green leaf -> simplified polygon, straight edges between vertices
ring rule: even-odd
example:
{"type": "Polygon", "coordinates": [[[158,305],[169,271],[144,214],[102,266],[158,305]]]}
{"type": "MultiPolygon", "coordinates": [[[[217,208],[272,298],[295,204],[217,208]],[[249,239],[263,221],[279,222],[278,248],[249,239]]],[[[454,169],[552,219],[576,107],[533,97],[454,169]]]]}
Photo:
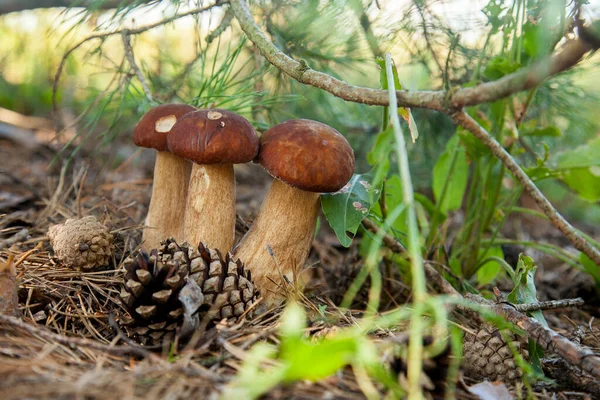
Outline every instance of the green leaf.
{"type": "Polygon", "coordinates": [[[525,173],[535,182],[540,181],[546,179],[557,177],[561,175],[560,172],[554,170],[544,165],[545,166],[539,166],[528,168],[523,168],[525,173]]]}
{"type": "Polygon", "coordinates": [[[388,160],[390,154],[393,149],[392,145],[394,140],[393,131],[392,127],[388,127],[388,128],[378,134],[376,138],[375,142],[371,150],[367,154],[367,160],[370,165],[374,165],[388,160]]]}
{"type": "MultiPolygon", "coordinates": [[[[388,86],[385,61],[382,57],[377,57],[376,61],[380,69],[380,85],[383,90],[388,90],[388,86]]],[[[392,68],[394,84],[396,90],[401,90],[402,86],[400,83],[397,70],[395,64],[392,59],[392,68]]]]}
{"type": "MultiPolygon", "coordinates": [[[[490,260],[483,265],[477,270],[476,275],[477,282],[481,285],[487,285],[494,281],[498,275],[502,270],[502,266],[498,262],[490,260]]],[[[491,246],[486,253],[482,255],[484,249],[480,249],[479,254],[479,259],[484,260],[490,257],[504,258],[503,252],[500,246],[491,246]]]]}
{"type": "Polygon", "coordinates": [[[459,137],[461,142],[465,147],[468,154],[470,160],[476,160],[481,158],[487,155],[491,154],[490,149],[486,146],[476,137],[470,132],[461,127],[457,127],[457,134],[459,137]]]}
{"type": "Polygon", "coordinates": [[[600,136],[584,145],[561,153],[557,157],[557,169],[562,172],[562,180],[572,189],[576,192],[584,199],[594,202],[600,200],[600,157],[597,156],[600,154],[600,136]]]}
{"type": "Polygon", "coordinates": [[[600,266],[596,265],[596,263],[583,253],[580,253],[579,260],[583,266],[586,272],[590,274],[594,279],[598,288],[600,288],[600,266]]]}
{"type": "Polygon", "coordinates": [[[496,80],[516,71],[522,66],[516,62],[510,62],[506,56],[500,56],[496,57],[489,61],[482,75],[489,80],[496,80]]]}
{"type": "MultiPolygon", "coordinates": [[[[529,304],[538,302],[534,279],[537,268],[533,259],[520,253],[519,259],[515,273],[513,282],[514,288],[507,297],[508,301],[515,304],[529,304]]],[[[530,359],[534,367],[541,372],[541,359],[543,356],[543,349],[534,341],[530,339],[529,344],[530,359]]],[[[548,328],[548,324],[540,310],[527,313],[534,318],[544,326],[548,328]]]]}
{"type": "Polygon", "coordinates": [[[562,136],[562,133],[558,127],[554,126],[546,126],[548,127],[534,129],[530,130],[524,130],[526,131],[521,130],[520,135],[523,136],[549,137],[558,137],[562,136]]]}
{"type": "Polygon", "coordinates": [[[467,185],[469,171],[465,148],[459,145],[459,137],[455,135],[448,143],[445,151],[438,159],[433,171],[433,190],[435,199],[440,211],[447,216],[448,211],[453,211],[460,208],[467,185]]]}
{"type": "MultiPolygon", "coordinates": [[[[387,209],[392,210],[399,206],[403,203],[403,187],[401,179],[396,173],[387,179],[385,185],[385,198],[387,209]]],[[[403,233],[407,232],[407,223],[406,219],[407,217],[406,213],[402,213],[395,221],[392,226],[393,231],[403,233]]],[[[379,204],[377,204],[372,210],[380,216],[381,215],[379,204]]],[[[392,233],[393,237],[398,235],[392,233]]]]}
{"type": "Polygon", "coordinates": [[[381,185],[376,186],[372,185],[374,175],[370,172],[366,174],[355,174],[346,186],[336,193],[330,194],[325,194],[321,196],[321,205],[326,218],[341,244],[348,248],[362,221],[369,213],[373,206],[377,201],[381,193],[381,185]]]}
{"type": "Polygon", "coordinates": [[[305,380],[316,381],[330,376],[354,360],[357,349],[356,343],[357,339],[353,337],[333,337],[316,343],[303,340],[292,347],[287,348],[286,353],[282,354],[282,358],[288,365],[285,377],[285,381],[305,380]]]}

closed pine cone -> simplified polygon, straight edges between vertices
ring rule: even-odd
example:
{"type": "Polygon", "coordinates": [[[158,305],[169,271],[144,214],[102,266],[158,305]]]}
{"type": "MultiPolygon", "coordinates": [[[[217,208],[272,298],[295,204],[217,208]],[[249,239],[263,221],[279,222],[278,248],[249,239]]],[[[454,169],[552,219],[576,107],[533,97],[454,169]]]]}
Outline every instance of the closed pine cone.
{"type": "Polygon", "coordinates": [[[107,227],[99,222],[92,216],[87,216],[80,219],[68,219],[64,224],[60,224],[50,227],[48,234],[55,255],[61,263],[69,267],[87,271],[109,264],[112,255],[113,237],[107,227]]]}
{"type": "Polygon", "coordinates": [[[491,325],[485,324],[475,335],[465,332],[463,351],[464,355],[463,366],[467,375],[477,379],[501,380],[507,382],[515,381],[521,377],[522,372],[518,367],[514,358],[513,353],[501,334],[503,333],[511,342],[511,344],[517,352],[521,354],[524,358],[528,358],[528,352],[525,345],[520,337],[509,331],[502,331],[491,325]]]}

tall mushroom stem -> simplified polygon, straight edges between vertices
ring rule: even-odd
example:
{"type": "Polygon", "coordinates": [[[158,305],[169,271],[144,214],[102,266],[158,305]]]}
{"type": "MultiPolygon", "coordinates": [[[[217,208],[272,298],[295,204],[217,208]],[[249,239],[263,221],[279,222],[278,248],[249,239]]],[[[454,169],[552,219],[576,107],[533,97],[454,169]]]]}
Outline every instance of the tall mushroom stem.
{"type": "Polygon", "coordinates": [[[305,191],[294,188],[277,179],[275,179],[262,205],[257,218],[250,229],[242,239],[235,252],[235,256],[244,262],[251,272],[254,281],[261,292],[266,306],[273,305],[283,300],[282,289],[286,284],[282,278],[282,274],[291,282],[297,277],[308,256],[315,230],[317,215],[319,207],[319,193],[305,191]],[[270,255],[267,249],[267,244],[272,250],[274,256],[270,255]]]}
{"type": "Polygon", "coordinates": [[[158,151],[156,157],[152,193],[151,199],[143,233],[144,247],[148,249],[158,248],[161,242],[170,236],[180,241],[183,237],[184,214],[182,211],[185,207],[191,168],[191,163],[166,151],[158,151]]]}
{"type": "Polygon", "coordinates": [[[181,215],[184,215],[184,240],[196,247],[200,241],[208,247],[217,249],[224,254],[231,250],[234,243],[235,227],[235,189],[234,170],[232,164],[220,164],[206,165],[193,164],[184,213],[181,207],[181,215]]]}

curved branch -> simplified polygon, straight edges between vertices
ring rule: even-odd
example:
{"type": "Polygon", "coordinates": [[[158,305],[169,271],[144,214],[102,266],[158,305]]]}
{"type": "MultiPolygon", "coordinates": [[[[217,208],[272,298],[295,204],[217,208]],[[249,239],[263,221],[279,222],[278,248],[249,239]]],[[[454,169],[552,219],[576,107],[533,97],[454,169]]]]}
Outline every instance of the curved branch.
{"type": "Polygon", "coordinates": [[[458,108],[496,101],[496,100],[507,97],[517,92],[524,91],[534,88],[539,85],[545,80],[557,74],[570,68],[578,63],[586,53],[593,49],[592,45],[581,39],[575,39],[567,42],[563,47],[561,51],[549,57],[543,59],[535,63],[530,66],[492,82],[484,83],[473,87],[461,89],[455,92],[451,97],[450,102],[450,106],[454,108],[458,108]]]}
{"type": "MultiPolygon", "coordinates": [[[[364,104],[388,106],[389,102],[387,91],[356,86],[347,83],[322,72],[311,69],[303,62],[298,62],[282,52],[267,38],[260,28],[254,21],[245,0],[230,0],[231,8],[242,29],[269,62],[282,71],[299,82],[319,88],[345,100],[364,104]]],[[[444,97],[443,92],[425,91],[398,91],[398,105],[406,107],[420,107],[441,110],[444,97]]]]}
{"type": "MultiPolygon", "coordinates": [[[[548,78],[577,64],[586,53],[594,48],[591,44],[581,39],[576,39],[566,43],[561,52],[543,59],[529,67],[520,70],[495,81],[468,88],[460,89],[453,92],[439,91],[397,91],[398,106],[426,108],[443,111],[494,101],[521,91],[527,90],[538,85],[548,78]]],[[[270,63],[297,81],[322,89],[345,100],[364,104],[389,106],[387,91],[356,86],[335,78],[325,73],[311,69],[303,62],[298,62],[282,52],[268,39],[253,19],[245,0],[230,0],[231,8],[242,29],[270,63]]]]}
{"type": "Polygon", "coordinates": [[[598,265],[600,265],[600,251],[585,240],[575,229],[556,209],[546,198],[512,157],[491,135],[463,110],[459,110],[451,115],[454,121],[469,131],[487,146],[492,152],[513,174],[531,196],[557,229],[573,244],[573,246],[584,253],[598,265]]]}

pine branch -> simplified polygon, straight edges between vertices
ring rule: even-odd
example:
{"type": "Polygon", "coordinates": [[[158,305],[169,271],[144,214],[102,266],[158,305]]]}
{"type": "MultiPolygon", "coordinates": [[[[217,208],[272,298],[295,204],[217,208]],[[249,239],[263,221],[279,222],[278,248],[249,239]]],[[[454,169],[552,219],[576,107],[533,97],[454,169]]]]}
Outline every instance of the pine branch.
{"type": "MultiPolygon", "coordinates": [[[[439,91],[410,91],[402,90],[396,92],[399,106],[425,108],[443,111],[494,101],[539,85],[544,80],[577,64],[586,53],[594,48],[591,44],[580,38],[566,43],[561,52],[541,60],[537,63],[495,81],[469,88],[459,89],[453,92],[439,91]]],[[[306,63],[296,61],[282,52],[273,45],[254,21],[245,0],[230,0],[231,7],[242,29],[270,63],[297,81],[322,89],[347,101],[372,105],[389,106],[387,91],[356,86],[335,78],[325,73],[311,69],[306,63]]]]}
{"type": "Polygon", "coordinates": [[[216,2],[210,5],[180,13],[164,19],[152,24],[147,25],[134,29],[128,29],[126,28],[108,32],[103,32],[91,35],[77,43],[66,51],[62,58],[56,73],[53,85],[52,96],[53,111],[56,125],[56,131],[60,132],[59,106],[57,100],[57,94],[59,82],[67,60],[70,55],[84,44],[92,40],[98,39],[102,40],[114,35],[121,35],[125,33],[128,35],[136,35],[170,23],[178,19],[192,15],[196,15],[211,10],[212,8],[226,4],[228,0],[216,0],[216,2]]]}
{"type": "Polygon", "coordinates": [[[153,100],[152,94],[148,84],[142,72],[138,66],[135,60],[131,43],[130,36],[127,31],[121,33],[124,50],[125,55],[129,63],[130,67],[134,72],[141,84],[146,98],[150,102],[154,101],[153,100]]]}

